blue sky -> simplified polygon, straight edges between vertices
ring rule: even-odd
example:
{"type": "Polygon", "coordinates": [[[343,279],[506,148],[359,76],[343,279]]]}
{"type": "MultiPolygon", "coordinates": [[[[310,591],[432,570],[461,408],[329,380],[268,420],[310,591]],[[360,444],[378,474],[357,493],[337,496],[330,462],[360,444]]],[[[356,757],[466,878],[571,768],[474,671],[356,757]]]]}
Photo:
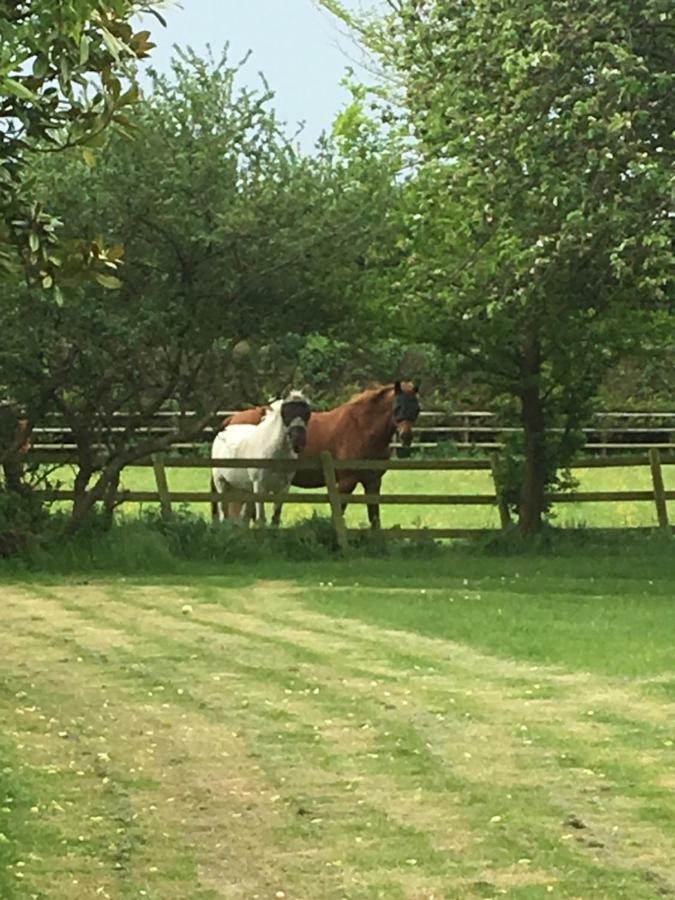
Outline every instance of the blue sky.
{"type": "MultiPolygon", "coordinates": [[[[251,54],[241,79],[249,86],[260,85],[258,72],[262,71],[276,94],[275,105],[280,116],[293,132],[298,122],[305,121],[305,129],[298,141],[309,150],[323,129],[329,129],[337,112],[348,99],[348,93],[339,83],[350,66],[360,72],[359,52],[335,20],[309,0],[182,0],[181,4],[162,12],[168,27],[163,29],[154,19],[149,19],[147,25],[157,46],[152,55],[151,64],[161,71],[168,71],[173,44],[190,45],[199,53],[210,43],[216,57],[229,41],[231,61],[239,60],[250,50],[251,54]]],[[[352,8],[374,10],[382,0],[347,0],[346,5],[352,8]]]]}

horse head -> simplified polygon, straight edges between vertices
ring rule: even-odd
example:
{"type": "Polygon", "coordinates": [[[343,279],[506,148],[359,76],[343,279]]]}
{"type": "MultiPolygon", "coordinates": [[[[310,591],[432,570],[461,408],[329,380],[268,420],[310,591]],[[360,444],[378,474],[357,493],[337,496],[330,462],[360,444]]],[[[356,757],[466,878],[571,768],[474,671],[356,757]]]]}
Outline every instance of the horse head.
{"type": "Polygon", "coordinates": [[[304,449],[307,442],[307,428],[311,413],[311,406],[306,397],[300,391],[293,391],[281,402],[280,415],[290,443],[294,453],[299,455],[304,449]]]}
{"type": "Polygon", "coordinates": [[[413,437],[412,428],[420,413],[420,405],[418,397],[419,386],[411,383],[405,383],[397,380],[394,385],[393,412],[394,425],[402,446],[409,447],[413,437]]]}

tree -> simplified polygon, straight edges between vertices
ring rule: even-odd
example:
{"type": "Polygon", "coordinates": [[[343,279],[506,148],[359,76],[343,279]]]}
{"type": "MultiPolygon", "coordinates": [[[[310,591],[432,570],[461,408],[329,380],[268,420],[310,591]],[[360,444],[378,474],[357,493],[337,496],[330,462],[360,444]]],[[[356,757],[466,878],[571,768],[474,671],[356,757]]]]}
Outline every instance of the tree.
{"type": "MultiPolygon", "coordinates": [[[[5,352],[27,329],[26,310],[16,306],[25,285],[39,285],[44,292],[41,304],[62,302],[62,291],[92,276],[109,285],[119,256],[110,254],[99,240],[83,242],[77,234],[64,242],[58,218],[36,196],[32,168],[36,157],[61,155],[64,151],[81,152],[90,164],[94,161],[94,149],[104,141],[107,127],[127,128],[123,109],[136,100],[134,62],[145,58],[152,47],[148,31],[135,31],[128,22],[138,12],[151,12],[163,21],[146,0],[69,0],[68,4],[49,0],[0,0],[0,274],[2,278],[1,314],[4,322],[12,321],[13,329],[5,329],[5,352]]],[[[21,409],[8,389],[9,382],[0,370],[0,399],[4,405],[0,425],[0,460],[5,476],[5,487],[17,487],[22,469],[21,452],[28,433],[16,423],[21,409]]],[[[32,391],[28,405],[31,418],[45,411],[52,388],[42,380],[40,390],[32,391]]]]}
{"type": "Polygon", "coordinates": [[[626,347],[639,341],[652,315],[659,315],[672,345],[675,334],[673,310],[672,195],[673,69],[675,26],[666,0],[609,0],[523,4],[514,0],[393,0],[384,20],[356,22],[364,40],[393,75],[384,116],[391,127],[399,127],[413,168],[407,186],[405,219],[407,260],[398,280],[402,308],[414,328],[456,353],[486,382],[494,399],[515,400],[523,433],[517,500],[521,530],[529,535],[541,526],[546,491],[580,445],[579,430],[604,374],[626,347]]]}
{"type": "Polygon", "coordinates": [[[175,59],[171,78],[155,76],[153,88],[131,113],[135,139],[112,134],[93,167],[81,158],[56,167],[48,157],[39,167],[37,183],[64,223],[64,238],[78,233],[91,241],[102,233],[114,259],[126,249],[117,292],[91,282],[65,291],[61,304],[44,303],[44,290],[31,285],[8,301],[0,325],[0,376],[27,408],[58,410],[75,438],[78,463],[71,530],[77,527],[98,501],[113,497],[122,468],[139,458],[200,431],[218,408],[240,401],[259,402],[264,384],[276,393],[285,387],[264,364],[263,347],[289,347],[288,336],[320,330],[327,334],[355,335],[369,320],[368,289],[371,247],[376,247],[392,185],[389,170],[367,152],[340,151],[327,140],[314,157],[301,157],[283,133],[270,106],[271,92],[236,90],[237,68],[184,53],[175,59]],[[175,413],[172,432],[160,437],[147,429],[157,411],[169,402],[175,413]],[[18,326],[11,309],[20,305],[32,323],[28,332],[18,326]],[[130,416],[121,427],[120,411],[130,416]]]}
{"type": "Polygon", "coordinates": [[[129,127],[122,110],[138,98],[132,63],[146,57],[153,46],[147,30],[135,31],[129,23],[133,16],[144,11],[159,15],[146,0],[71,0],[67,3],[50,0],[0,0],[0,268],[5,279],[37,281],[46,289],[87,272],[104,273],[116,263],[98,243],[63,245],[58,242],[59,221],[35,198],[29,163],[35,154],[53,154],[77,147],[91,164],[94,160],[94,148],[102,144],[108,126],[129,127]]]}

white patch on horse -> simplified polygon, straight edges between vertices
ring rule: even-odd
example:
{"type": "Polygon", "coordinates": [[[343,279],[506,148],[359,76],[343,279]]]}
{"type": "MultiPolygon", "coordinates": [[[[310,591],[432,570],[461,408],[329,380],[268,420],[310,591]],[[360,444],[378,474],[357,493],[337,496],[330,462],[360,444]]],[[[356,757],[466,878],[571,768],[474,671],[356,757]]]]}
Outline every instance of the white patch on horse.
{"type": "MultiPolygon", "coordinates": [[[[273,401],[269,410],[258,425],[236,424],[228,426],[215,437],[212,447],[212,458],[221,460],[236,459],[296,459],[304,447],[306,440],[307,422],[311,413],[309,402],[300,392],[293,392],[286,399],[273,401]],[[284,420],[284,410],[297,405],[304,407],[287,425],[284,420]]],[[[214,488],[219,493],[231,489],[257,492],[287,494],[295,474],[295,469],[280,471],[262,467],[236,468],[225,466],[213,467],[212,473],[214,488]]],[[[265,522],[264,502],[256,501],[257,519],[261,525],[265,522]]],[[[219,518],[222,522],[227,515],[225,503],[222,499],[218,504],[219,518]]]]}

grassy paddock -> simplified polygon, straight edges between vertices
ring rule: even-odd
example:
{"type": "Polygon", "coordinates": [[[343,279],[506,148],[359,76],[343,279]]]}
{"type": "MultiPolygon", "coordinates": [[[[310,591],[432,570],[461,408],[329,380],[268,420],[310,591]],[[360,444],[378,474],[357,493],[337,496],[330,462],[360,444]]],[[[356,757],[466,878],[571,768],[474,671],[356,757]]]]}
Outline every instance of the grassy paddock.
{"type": "Polygon", "coordinates": [[[550,556],[489,554],[456,547],[432,557],[301,561],[274,559],[191,566],[162,577],[159,563],[143,577],[17,575],[2,569],[3,651],[0,657],[0,898],[148,897],[166,900],[225,898],[411,898],[563,898],[644,900],[675,892],[675,656],[675,563],[666,541],[625,541],[597,547],[566,545],[550,556]]]}
{"type": "MultiPolygon", "coordinates": [[[[500,525],[496,508],[485,506],[417,506],[381,507],[382,526],[420,527],[495,528],[500,525]]],[[[384,476],[383,489],[384,493],[490,494],[495,492],[489,471],[409,472],[392,471],[384,476]]],[[[630,502],[608,503],[559,504],[554,510],[554,523],[559,526],[620,527],[651,526],[657,522],[654,502],[630,502]]],[[[649,467],[630,467],[623,469],[589,469],[576,471],[580,490],[652,490],[649,467]]],[[[209,470],[167,469],[169,489],[176,491],[207,491],[209,487],[209,470]]],[[[123,473],[122,486],[130,490],[155,490],[153,470],[146,468],[129,468],[123,473]]],[[[313,505],[287,505],[283,521],[289,525],[308,517],[315,511],[326,515],[329,504],[313,505]]],[[[364,506],[354,506],[346,512],[349,527],[367,525],[367,512],[364,506]]],[[[675,466],[663,466],[666,490],[675,490],[675,466]]],[[[208,504],[191,504],[191,510],[204,517],[210,516],[208,504]]],[[[71,485],[73,476],[71,470],[63,469],[59,475],[65,487],[71,485]]],[[[126,514],[138,514],[139,504],[124,504],[126,514]]],[[[675,522],[675,502],[669,502],[670,520],[675,522]]]]}

